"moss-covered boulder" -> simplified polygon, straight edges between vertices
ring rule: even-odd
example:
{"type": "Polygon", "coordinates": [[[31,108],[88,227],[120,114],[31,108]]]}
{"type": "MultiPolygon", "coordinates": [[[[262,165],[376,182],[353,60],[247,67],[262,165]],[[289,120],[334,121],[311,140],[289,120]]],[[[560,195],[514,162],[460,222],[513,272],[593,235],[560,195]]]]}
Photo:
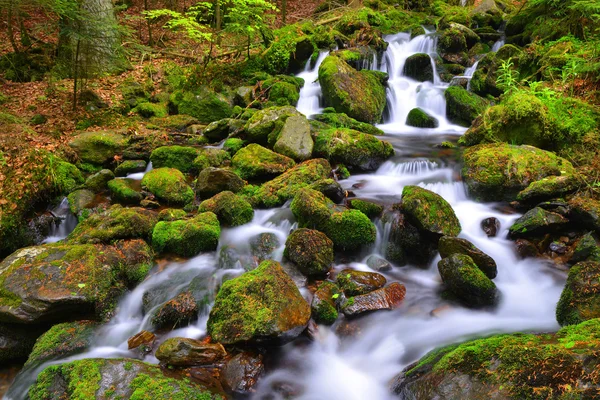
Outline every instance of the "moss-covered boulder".
{"type": "Polygon", "coordinates": [[[571,208],[571,218],[580,225],[588,229],[592,229],[599,233],[600,233],[600,201],[591,198],[586,196],[579,195],[571,198],[568,203],[571,208]]]}
{"type": "Polygon", "coordinates": [[[139,204],[143,197],[141,193],[136,189],[137,181],[127,178],[117,178],[119,179],[114,179],[108,182],[108,188],[111,194],[111,198],[114,202],[124,204],[139,204]]]}
{"type": "Polygon", "coordinates": [[[287,238],[284,252],[284,256],[289,260],[294,263],[303,274],[307,276],[321,276],[326,274],[330,269],[334,259],[333,243],[326,235],[319,231],[308,229],[297,229],[287,238]]]}
{"type": "Polygon", "coordinates": [[[166,365],[179,366],[210,365],[224,358],[227,354],[222,345],[217,343],[205,343],[202,341],[194,339],[177,337],[167,339],[160,345],[155,354],[157,359],[166,365]]]}
{"type": "Polygon", "coordinates": [[[334,163],[341,163],[348,167],[364,171],[376,170],[384,161],[394,155],[394,149],[388,142],[382,141],[372,135],[349,129],[341,128],[337,129],[329,129],[318,131],[315,135],[314,155],[325,158],[334,163]]]}
{"type": "Polygon", "coordinates": [[[95,201],[95,193],[90,190],[86,189],[80,189],[74,191],[70,193],[67,197],[69,204],[70,211],[77,216],[81,215],[83,210],[93,208],[95,201]]]}
{"type": "Polygon", "coordinates": [[[221,149],[213,148],[204,148],[199,150],[198,156],[194,160],[192,164],[192,171],[201,171],[209,167],[222,167],[227,165],[231,158],[230,154],[226,151],[221,149]]]}
{"type": "Polygon", "coordinates": [[[381,121],[386,102],[386,92],[380,76],[372,71],[365,70],[357,71],[339,57],[333,56],[328,56],[319,67],[319,81],[322,88],[325,104],[334,108],[338,112],[344,113],[357,120],[369,123],[377,123],[381,121]]]}
{"type": "Polygon", "coordinates": [[[469,306],[476,307],[494,305],[497,299],[497,290],[495,285],[474,262],[470,256],[456,253],[439,261],[438,268],[441,278],[448,291],[469,306]]]}
{"type": "Polygon", "coordinates": [[[407,186],[403,188],[401,210],[415,225],[419,229],[435,235],[456,236],[461,232],[461,226],[450,204],[440,196],[435,193],[423,188],[416,186],[407,186]]]}
{"type": "Polygon", "coordinates": [[[539,202],[558,198],[573,192],[580,188],[583,184],[573,175],[567,175],[563,176],[550,176],[538,181],[533,182],[526,188],[518,193],[516,198],[518,202],[533,203],[539,203],[539,202]]]}
{"type": "Polygon", "coordinates": [[[365,294],[381,288],[387,283],[386,277],[378,273],[354,270],[350,269],[345,269],[338,273],[336,278],[336,282],[339,288],[343,291],[346,296],[353,296],[365,294]]]}
{"type": "Polygon", "coordinates": [[[382,310],[389,310],[397,308],[401,304],[404,299],[406,294],[406,290],[405,286],[397,282],[393,282],[387,286],[379,289],[374,290],[368,293],[347,298],[341,305],[341,310],[347,317],[351,317],[371,312],[382,310]]]}
{"type": "Polygon", "coordinates": [[[222,94],[218,94],[208,90],[195,92],[177,91],[170,96],[170,104],[181,114],[186,114],[196,118],[200,123],[208,123],[231,117],[233,107],[229,100],[222,94]]]}
{"type": "Polygon", "coordinates": [[[243,198],[229,191],[224,191],[201,203],[198,210],[200,212],[205,212],[209,211],[214,213],[218,218],[220,223],[226,226],[237,226],[245,224],[252,220],[254,213],[251,205],[243,198]]]}
{"type": "Polygon", "coordinates": [[[142,187],[156,196],[159,200],[169,204],[183,205],[190,203],[194,200],[194,192],[187,183],[185,177],[181,171],[173,168],[157,168],[145,174],[141,182],[142,187]]]}
{"type": "Polygon", "coordinates": [[[482,114],[489,105],[487,101],[477,95],[467,91],[467,90],[460,86],[450,86],[445,92],[447,118],[450,122],[467,127],[471,126],[472,121],[482,114]]]}
{"type": "Polygon", "coordinates": [[[159,366],[132,359],[83,359],[62,364],[49,366],[40,373],[28,393],[29,399],[34,400],[69,399],[107,399],[111,398],[128,399],[214,400],[226,398],[224,396],[210,392],[205,386],[190,379],[182,374],[174,373],[166,375],[159,366]]]}
{"type": "Polygon", "coordinates": [[[0,363],[8,366],[12,362],[26,359],[33,349],[37,338],[45,331],[44,327],[31,326],[20,324],[10,324],[0,323],[0,363]]]}
{"type": "Polygon", "coordinates": [[[598,382],[594,372],[598,367],[598,358],[594,356],[600,344],[600,321],[596,319],[574,326],[565,327],[554,334],[503,334],[447,346],[433,351],[424,356],[419,362],[411,365],[400,375],[393,386],[393,392],[418,398],[489,399],[593,398],[598,382]],[[489,373],[491,367],[495,373],[489,373]]]}
{"type": "Polygon", "coordinates": [[[85,132],[76,136],[69,144],[77,153],[80,159],[84,162],[99,165],[105,164],[113,160],[115,156],[122,154],[128,143],[126,137],[117,133],[104,131],[98,132],[85,132]]]}
{"type": "Polygon", "coordinates": [[[421,82],[429,81],[433,82],[434,78],[434,72],[431,59],[429,55],[424,53],[417,53],[412,55],[407,58],[404,65],[402,74],[408,77],[421,82]]]}
{"type": "Polygon", "coordinates": [[[197,216],[186,220],[166,221],[161,221],[156,224],[152,233],[152,247],[159,253],[167,252],[176,254],[185,257],[192,257],[203,251],[211,251],[216,249],[220,235],[220,226],[217,216],[211,212],[206,212],[195,215],[197,216]]]}
{"type": "Polygon", "coordinates": [[[310,188],[301,188],[294,197],[290,208],[300,227],[309,227],[323,230],[326,224],[335,208],[334,203],[320,192],[310,188]]]}
{"type": "Polygon", "coordinates": [[[259,207],[275,207],[283,205],[286,201],[294,197],[298,190],[302,188],[307,187],[318,181],[329,177],[331,173],[331,167],[328,161],[321,159],[313,159],[297,165],[293,168],[288,170],[276,178],[265,183],[255,190],[247,194],[250,203],[259,207]]]}
{"type": "Polygon", "coordinates": [[[259,180],[271,179],[279,175],[289,169],[295,166],[294,160],[288,157],[265,148],[257,144],[250,144],[236,152],[232,159],[232,166],[234,170],[242,179],[259,180]]]}
{"type": "Polygon", "coordinates": [[[324,281],[317,289],[313,296],[311,307],[311,316],[314,321],[321,324],[331,325],[338,319],[338,312],[336,303],[336,299],[340,296],[341,292],[339,288],[334,282],[324,281]]]}
{"type": "Polygon", "coordinates": [[[51,167],[53,170],[53,182],[57,190],[63,193],[68,193],[82,186],[85,180],[80,170],[73,164],[58,159],[54,159],[56,164],[51,167]]]}
{"type": "Polygon", "coordinates": [[[469,256],[477,266],[478,268],[482,270],[487,277],[491,279],[495,278],[497,274],[497,266],[494,260],[467,240],[460,238],[445,236],[439,240],[438,246],[441,258],[446,258],[454,254],[461,254],[469,256]]]}
{"type": "Polygon", "coordinates": [[[227,152],[228,154],[233,155],[234,155],[245,146],[245,142],[243,139],[239,138],[227,138],[223,143],[223,150],[227,152]]]}
{"type": "Polygon", "coordinates": [[[260,144],[265,146],[272,147],[276,142],[283,127],[285,122],[289,117],[302,115],[293,107],[287,105],[282,107],[271,107],[257,112],[247,121],[245,128],[247,139],[251,142],[260,144]]]}
{"type": "Polygon", "coordinates": [[[347,202],[348,207],[352,209],[356,209],[360,211],[370,218],[375,218],[381,216],[383,210],[383,206],[371,201],[362,199],[349,199],[347,202]]]}
{"type": "Polygon", "coordinates": [[[90,190],[96,193],[101,192],[105,190],[107,186],[107,184],[110,180],[114,179],[115,175],[111,170],[107,169],[103,169],[98,172],[91,175],[86,179],[85,183],[85,187],[90,190]]]}
{"type": "Polygon", "coordinates": [[[261,263],[258,268],[226,282],[221,287],[218,293],[207,324],[208,332],[212,339],[223,344],[275,342],[285,342],[295,338],[305,329],[310,318],[310,307],[304,299],[292,280],[277,262],[268,260],[261,263]]]}
{"type": "Polygon", "coordinates": [[[158,221],[157,214],[152,211],[136,207],[126,208],[119,205],[114,205],[105,211],[92,214],[78,225],[69,235],[66,240],[70,243],[76,244],[97,243],[104,243],[108,244],[116,240],[123,239],[150,239],[155,225],[158,221]]]}
{"type": "Polygon", "coordinates": [[[147,162],[144,160],[125,160],[116,167],[114,171],[114,175],[119,177],[123,177],[129,174],[134,173],[144,172],[147,167],[147,162]]]}
{"type": "Polygon", "coordinates": [[[242,120],[230,118],[226,118],[221,120],[212,122],[202,130],[202,135],[208,139],[211,143],[218,142],[226,138],[231,134],[243,128],[245,124],[242,120]]]}
{"type": "Polygon", "coordinates": [[[153,168],[174,168],[186,173],[191,171],[193,167],[193,162],[199,154],[199,150],[193,147],[189,147],[174,145],[170,146],[161,146],[152,151],[150,158],[151,163],[152,161],[153,168]]]}
{"type": "Polygon", "coordinates": [[[154,328],[161,330],[174,329],[187,326],[197,320],[200,306],[191,292],[185,291],[180,293],[171,299],[152,311],[151,323],[154,328]]]}
{"type": "Polygon", "coordinates": [[[0,265],[0,322],[33,323],[68,321],[76,318],[93,318],[101,316],[115,305],[116,297],[122,293],[128,285],[140,282],[145,276],[152,265],[152,252],[145,242],[138,240],[118,242],[115,246],[55,244],[23,248],[8,256],[0,265]]]}
{"type": "Polygon", "coordinates": [[[304,115],[298,115],[287,118],[273,147],[274,151],[287,156],[297,161],[304,161],[311,158],[313,150],[314,144],[311,134],[311,130],[310,125],[307,119],[304,115]]]}
{"type": "Polygon", "coordinates": [[[600,262],[587,261],[578,263],[569,270],[567,282],[559,300],[556,311],[557,321],[562,325],[569,325],[596,318],[600,318],[600,262]]]}
{"type": "Polygon", "coordinates": [[[568,263],[574,264],[583,261],[595,261],[600,262],[600,246],[598,246],[597,241],[595,236],[592,232],[588,232],[579,238],[576,242],[571,256],[568,263]]]}
{"type": "Polygon", "coordinates": [[[98,323],[94,321],[78,321],[74,322],[67,322],[55,325],[37,339],[25,365],[27,366],[36,365],[48,360],[56,359],[79,353],[83,351],[91,346],[98,323]]]}
{"type": "Polygon", "coordinates": [[[346,192],[343,188],[337,181],[332,178],[328,178],[326,179],[322,179],[308,186],[312,189],[320,192],[335,203],[341,203],[346,197],[346,192]]]}
{"type": "Polygon", "coordinates": [[[200,197],[206,199],[224,191],[230,191],[236,193],[243,189],[246,183],[236,173],[229,169],[209,167],[201,171],[197,179],[195,188],[200,197]]]}
{"type": "Polygon", "coordinates": [[[420,108],[414,108],[408,113],[406,121],[406,125],[414,127],[423,128],[435,128],[439,126],[439,121],[434,117],[428,114],[420,108]]]}
{"type": "Polygon", "coordinates": [[[509,237],[514,238],[529,238],[544,235],[555,231],[566,226],[569,222],[566,218],[559,214],[554,212],[548,211],[540,207],[535,207],[516,220],[509,229],[509,237]]]}
{"type": "Polygon", "coordinates": [[[385,133],[371,124],[359,121],[343,113],[337,113],[332,109],[328,109],[334,112],[323,112],[325,113],[311,116],[312,119],[326,124],[334,128],[346,128],[374,135],[383,136],[385,133]]]}
{"type": "Polygon", "coordinates": [[[498,144],[480,145],[469,148],[464,152],[464,166],[462,170],[462,176],[471,194],[477,199],[487,201],[513,201],[519,192],[528,187],[531,183],[550,176],[570,175],[575,171],[570,162],[551,153],[529,146],[516,146],[500,143],[498,144]]]}

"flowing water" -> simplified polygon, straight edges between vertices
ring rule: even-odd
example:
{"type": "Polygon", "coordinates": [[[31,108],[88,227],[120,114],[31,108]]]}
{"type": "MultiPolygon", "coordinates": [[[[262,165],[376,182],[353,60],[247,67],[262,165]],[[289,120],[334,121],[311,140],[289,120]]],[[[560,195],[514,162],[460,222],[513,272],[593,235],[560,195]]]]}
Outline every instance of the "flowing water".
{"type": "Polygon", "coordinates": [[[304,71],[296,76],[304,79],[305,83],[300,92],[300,97],[297,106],[298,111],[308,117],[308,116],[320,113],[323,109],[321,103],[321,87],[318,80],[318,68],[329,53],[329,51],[321,51],[313,67],[311,65],[311,61],[309,60],[306,65],[304,71]]]}
{"type": "Polygon", "coordinates": [[[149,162],[144,172],[133,173],[127,174],[126,178],[128,178],[136,180],[142,180],[145,174],[149,172],[153,169],[152,162],[149,162]]]}
{"type": "MultiPolygon", "coordinates": [[[[390,74],[388,97],[390,104],[390,119],[379,127],[386,130],[386,139],[395,147],[396,155],[382,165],[375,173],[354,175],[339,183],[358,197],[390,204],[399,202],[404,185],[419,185],[440,194],[451,204],[462,226],[460,237],[467,239],[493,258],[499,267],[495,282],[501,294],[499,305],[492,309],[480,310],[468,309],[448,302],[440,298],[441,281],[437,269],[438,256],[427,269],[413,266],[396,267],[384,274],[389,282],[398,281],[406,286],[407,292],[403,305],[395,310],[378,312],[349,321],[341,317],[333,327],[319,326],[311,330],[312,340],[300,339],[284,346],[269,360],[266,376],[260,379],[252,399],[288,399],[290,391],[298,399],[383,400],[392,398],[389,388],[390,382],[403,368],[435,347],[497,332],[536,331],[556,331],[558,327],[554,313],[566,276],[547,262],[534,259],[521,260],[515,253],[514,243],[506,239],[507,230],[520,215],[506,213],[501,204],[484,204],[471,201],[461,180],[454,150],[441,150],[435,146],[442,141],[455,140],[464,129],[448,123],[445,117],[444,85],[438,82],[418,83],[401,76],[403,64],[408,56],[417,52],[433,53],[435,47],[434,38],[428,35],[410,40],[408,33],[389,36],[390,45],[381,68],[390,74]],[[408,128],[403,122],[409,110],[417,105],[440,118],[440,127],[435,129],[408,128]],[[495,216],[502,225],[497,237],[488,238],[480,227],[481,220],[495,216]]],[[[204,337],[209,310],[220,283],[256,265],[248,240],[261,233],[273,233],[280,244],[269,257],[281,261],[284,241],[296,225],[288,205],[273,210],[257,210],[251,223],[235,228],[223,230],[217,251],[203,254],[186,261],[169,261],[154,269],[146,280],[121,300],[114,319],[99,329],[90,349],[84,353],[23,371],[5,399],[22,399],[39,371],[51,363],[91,357],[140,357],[127,349],[127,338],[149,327],[149,317],[155,308],[187,287],[195,277],[202,282],[207,302],[196,324],[170,332],[168,336],[204,337]],[[143,298],[146,293],[152,293],[144,314],[143,298]],[[233,248],[235,257],[228,256],[233,248]]],[[[347,267],[370,271],[364,262],[370,254],[384,255],[384,249],[389,237],[389,226],[375,220],[378,232],[376,243],[349,262],[343,261],[334,267],[338,271],[347,267]]],[[[308,82],[301,94],[299,107],[307,116],[319,111],[320,86],[314,83],[318,66],[308,67],[300,75],[308,82]]],[[[292,277],[301,288],[305,280],[296,274],[292,277]]],[[[309,302],[311,294],[302,287],[301,291],[309,302]]],[[[150,354],[145,361],[158,362],[150,354]]],[[[327,54],[321,52],[317,66],[327,54]]]]}
{"type": "Polygon", "coordinates": [[[60,219],[57,223],[52,226],[48,235],[42,243],[54,243],[67,237],[70,232],[75,228],[78,222],[77,217],[71,212],[67,198],[65,196],[56,207],[51,210],[52,215],[60,219]]]}

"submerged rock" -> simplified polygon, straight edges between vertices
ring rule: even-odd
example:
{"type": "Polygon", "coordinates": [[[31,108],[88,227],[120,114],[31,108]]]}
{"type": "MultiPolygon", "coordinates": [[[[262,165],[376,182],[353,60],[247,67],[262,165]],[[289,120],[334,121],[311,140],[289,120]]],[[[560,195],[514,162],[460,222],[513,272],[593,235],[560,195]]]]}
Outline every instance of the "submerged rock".
{"type": "Polygon", "coordinates": [[[473,261],[469,256],[461,254],[454,254],[438,262],[438,269],[443,282],[450,292],[455,296],[464,301],[467,305],[476,307],[483,306],[489,306],[495,304],[497,295],[497,290],[495,285],[473,261]]]}
{"type": "Polygon", "coordinates": [[[498,231],[499,231],[500,227],[500,223],[498,219],[494,217],[490,217],[481,221],[481,227],[482,229],[488,237],[496,237],[498,231]]]}
{"type": "Polygon", "coordinates": [[[188,366],[212,364],[217,361],[225,357],[227,353],[221,344],[217,343],[213,344],[203,342],[199,340],[178,337],[166,339],[158,348],[155,355],[160,362],[168,365],[177,366],[188,366]]]}
{"type": "Polygon", "coordinates": [[[365,294],[381,288],[388,282],[383,275],[377,273],[353,270],[349,269],[344,269],[336,276],[336,283],[346,296],[353,296],[365,294]]]}
{"type": "Polygon", "coordinates": [[[279,263],[270,260],[264,262],[256,269],[224,283],[218,293],[207,324],[209,334],[213,340],[225,344],[273,342],[279,343],[288,341],[298,336],[306,327],[310,318],[310,308],[291,279],[284,271],[279,263]]]}
{"type": "Polygon", "coordinates": [[[588,262],[579,262],[570,269],[567,282],[559,300],[556,311],[557,321],[562,325],[566,325],[577,324],[584,321],[596,318],[600,318],[600,262],[588,262]]]}

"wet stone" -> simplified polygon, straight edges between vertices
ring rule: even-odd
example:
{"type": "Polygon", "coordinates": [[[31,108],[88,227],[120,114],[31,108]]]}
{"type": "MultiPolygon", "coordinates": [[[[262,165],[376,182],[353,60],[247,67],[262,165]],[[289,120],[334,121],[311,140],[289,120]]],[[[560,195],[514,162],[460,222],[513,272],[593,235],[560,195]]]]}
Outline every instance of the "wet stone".
{"type": "Polygon", "coordinates": [[[156,352],[155,356],[163,363],[168,365],[179,366],[207,365],[212,364],[225,357],[227,353],[221,344],[217,343],[212,344],[193,339],[177,337],[168,339],[160,345],[156,352]]]}
{"type": "Polygon", "coordinates": [[[336,278],[337,283],[339,286],[347,296],[354,296],[368,293],[383,287],[387,283],[386,278],[382,275],[377,273],[360,271],[345,269],[338,274],[336,278]]]}
{"type": "Polygon", "coordinates": [[[263,357],[259,354],[255,354],[248,352],[238,354],[228,361],[222,371],[222,381],[225,388],[231,392],[238,394],[248,394],[264,371],[263,357]]]}
{"type": "Polygon", "coordinates": [[[525,239],[517,239],[515,242],[517,253],[523,258],[536,258],[540,256],[540,254],[536,246],[531,242],[525,239]]]}
{"type": "Polygon", "coordinates": [[[364,295],[360,295],[349,298],[342,307],[342,312],[347,316],[355,316],[366,312],[389,309],[393,309],[399,306],[404,298],[406,293],[406,289],[404,285],[394,282],[387,286],[387,287],[376,290],[364,295]]]}
{"type": "Polygon", "coordinates": [[[488,237],[495,237],[500,229],[500,223],[498,219],[494,217],[490,217],[481,221],[481,227],[482,229],[488,237]]]}
{"type": "Polygon", "coordinates": [[[128,349],[131,350],[139,347],[143,345],[152,346],[153,343],[156,337],[156,335],[148,331],[144,330],[135,335],[128,339],[128,349]]]}
{"type": "Polygon", "coordinates": [[[376,255],[372,255],[370,256],[369,256],[366,262],[367,266],[372,269],[377,271],[382,272],[390,271],[392,268],[392,266],[389,261],[386,260],[376,255]]]}

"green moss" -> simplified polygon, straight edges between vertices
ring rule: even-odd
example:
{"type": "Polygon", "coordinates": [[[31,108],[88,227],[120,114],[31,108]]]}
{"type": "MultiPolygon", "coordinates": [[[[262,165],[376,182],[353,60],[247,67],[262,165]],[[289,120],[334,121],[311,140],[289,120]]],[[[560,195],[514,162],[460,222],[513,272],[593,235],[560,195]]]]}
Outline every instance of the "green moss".
{"type": "Polygon", "coordinates": [[[112,199],[116,202],[124,204],[139,204],[143,197],[133,186],[136,182],[132,179],[124,178],[119,179],[114,179],[109,181],[107,185],[109,190],[110,190],[112,199]]]}
{"type": "Polygon", "coordinates": [[[410,126],[421,128],[436,128],[439,124],[436,118],[432,117],[422,110],[418,108],[413,108],[409,113],[407,117],[406,124],[410,126]]]}
{"type": "Polygon", "coordinates": [[[324,229],[325,234],[334,242],[336,247],[345,250],[351,250],[356,249],[363,245],[374,243],[376,239],[376,229],[374,225],[367,216],[358,210],[346,210],[341,212],[334,212],[331,216],[324,229]]]}
{"type": "Polygon", "coordinates": [[[210,211],[217,215],[218,218],[221,223],[227,226],[237,226],[245,224],[252,220],[254,213],[252,207],[247,201],[240,197],[229,191],[225,191],[218,194],[209,199],[202,202],[199,207],[198,212],[205,212],[210,211]]]}
{"type": "Polygon", "coordinates": [[[289,105],[293,106],[297,104],[299,97],[299,89],[296,85],[286,82],[276,82],[270,87],[269,94],[269,101],[270,101],[279,106],[284,106],[289,105]]]}
{"type": "Polygon", "coordinates": [[[440,196],[435,193],[417,186],[405,186],[403,190],[402,197],[401,210],[409,217],[416,227],[422,230],[441,235],[456,236],[461,232],[461,225],[450,204],[440,196]]]}
{"type": "Polygon", "coordinates": [[[207,251],[216,250],[220,234],[220,226],[216,215],[211,212],[205,212],[195,216],[194,218],[186,220],[166,221],[161,221],[157,223],[152,234],[152,244],[157,253],[170,252],[186,257],[192,257],[203,251],[207,251]]]}
{"type": "Polygon", "coordinates": [[[330,112],[313,116],[312,117],[313,119],[327,124],[334,128],[346,128],[374,135],[383,136],[385,132],[368,123],[361,122],[342,113],[337,113],[333,110],[335,112],[330,112]]]}
{"type": "Polygon", "coordinates": [[[252,142],[271,147],[275,144],[283,126],[289,116],[300,115],[295,108],[290,106],[285,106],[283,107],[271,107],[257,112],[246,122],[245,130],[247,134],[247,139],[252,142]]]}
{"type": "Polygon", "coordinates": [[[224,96],[215,93],[207,90],[203,90],[197,94],[192,92],[177,91],[171,95],[170,101],[177,109],[179,113],[186,114],[195,117],[200,123],[208,123],[230,117],[232,113],[232,107],[224,96]]]}
{"type": "Polygon", "coordinates": [[[223,150],[227,151],[232,156],[242,148],[243,148],[245,144],[244,140],[243,140],[239,138],[230,138],[225,140],[223,144],[223,150]]]}
{"type": "Polygon", "coordinates": [[[336,299],[339,297],[340,291],[336,284],[325,280],[318,288],[314,295],[312,305],[311,303],[312,318],[318,323],[329,325],[333,324],[337,319],[339,314],[336,305],[336,299]]]}
{"type": "Polygon", "coordinates": [[[193,168],[193,162],[199,154],[199,150],[195,148],[174,145],[172,146],[164,146],[156,148],[150,155],[150,160],[153,164],[153,168],[175,168],[185,173],[190,172],[193,168]]]}
{"type": "Polygon", "coordinates": [[[194,193],[190,186],[187,184],[184,176],[179,170],[171,168],[157,168],[145,174],[141,182],[142,187],[146,189],[163,201],[170,204],[186,204],[194,201],[194,193]]]}
{"type": "Polygon", "coordinates": [[[83,162],[92,164],[101,165],[113,160],[115,155],[120,155],[127,145],[128,141],[123,135],[107,131],[99,131],[97,132],[85,132],[76,136],[69,144],[76,151],[83,162]]]}
{"type": "Polygon", "coordinates": [[[213,395],[209,392],[204,390],[200,390],[192,385],[189,380],[184,379],[185,386],[172,378],[151,376],[147,374],[142,373],[132,380],[130,387],[133,391],[129,400],[163,399],[168,400],[212,400],[220,397],[213,395]]]}
{"type": "Polygon", "coordinates": [[[136,113],[145,118],[157,117],[162,118],[166,117],[168,115],[168,111],[166,105],[157,103],[143,102],[137,105],[132,111],[132,112],[136,113]]]}
{"type": "Polygon", "coordinates": [[[251,144],[237,151],[232,160],[232,165],[236,173],[243,179],[255,179],[257,180],[274,177],[295,166],[295,162],[290,158],[280,154],[276,153],[257,144],[251,144]]]}
{"type": "Polygon", "coordinates": [[[320,192],[309,188],[300,188],[294,197],[290,205],[290,209],[294,215],[300,227],[314,228],[320,230],[324,230],[327,222],[331,216],[334,208],[334,203],[320,192]]]}
{"type": "Polygon", "coordinates": [[[471,126],[472,121],[484,112],[484,111],[488,106],[488,102],[484,99],[468,91],[461,86],[450,86],[445,92],[445,97],[447,104],[447,118],[452,122],[466,127],[471,126]]]}
{"type": "Polygon", "coordinates": [[[230,155],[227,151],[219,149],[213,148],[206,148],[200,150],[198,156],[193,160],[192,167],[192,171],[201,171],[209,167],[220,167],[230,160],[230,155]]]}
{"type": "Polygon", "coordinates": [[[187,216],[187,212],[183,210],[179,209],[175,209],[170,208],[162,210],[161,210],[158,215],[158,220],[161,221],[171,221],[183,219],[187,216]]]}
{"type": "Polygon", "coordinates": [[[52,174],[55,186],[60,193],[69,193],[79,186],[84,183],[85,180],[80,170],[74,165],[63,161],[59,161],[54,167],[54,170],[52,174]]]}
{"type": "Polygon", "coordinates": [[[89,321],[81,322],[69,322],[56,325],[39,337],[34,346],[25,365],[37,364],[48,359],[67,355],[84,349],[91,344],[91,339],[96,327],[96,323],[89,321]]]}
{"type": "Polygon", "coordinates": [[[587,320],[600,317],[600,264],[596,262],[581,262],[570,268],[567,282],[559,300],[556,311],[557,321],[562,325],[568,325],[577,324],[587,320]]]}
{"type": "Polygon", "coordinates": [[[383,207],[380,205],[369,201],[358,199],[349,199],[348,202],[348,206],[353,209],[356,209],[360,211],[370,218],[374,218],[380,216],[383,211],[383,207]]]}

